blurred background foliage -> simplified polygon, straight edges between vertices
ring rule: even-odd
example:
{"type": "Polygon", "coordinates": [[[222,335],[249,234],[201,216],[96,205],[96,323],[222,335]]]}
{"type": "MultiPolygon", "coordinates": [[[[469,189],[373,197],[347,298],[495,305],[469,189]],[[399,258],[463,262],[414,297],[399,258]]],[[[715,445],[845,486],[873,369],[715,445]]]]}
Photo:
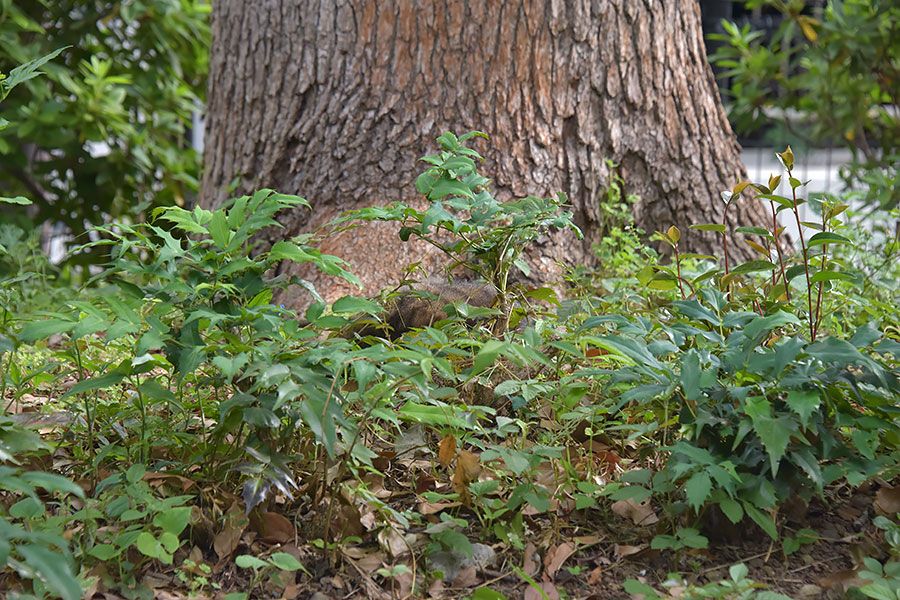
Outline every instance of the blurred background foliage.
{"type": "Polygon", "coordinates": [[[900,46],[900,4],[895,0],[836,0],[827,2],[796,0],[747,0],[743,4],[746,11],[777,11],[782,17],[772,29],[759,29],[748,23],[742,26],[726,21],[722,23],[724,32],[710,35],[718,50],[709,59],[716,65],[726,95],[729,118],[739,135],[763,134],[775,148],[790,143],[794,148],[847,146],[854,159],[840,171],[847,185],[857,192],[870,209],[892,209],[900,203],[900,46]]]}
{"type": "MultiPolygon", "coordinates": [[[[197,190],[201,157],[191,146],[190,129],[194,113],[202,109],[210,54],[209,3],[203,0],[0,0],[0,71],[8,72],[14,67],[68,45],[68,50],[41,68],[45,76],[32,79],[15,89],[0,107],[0,113],[13,124],[0,133],[0,195],[22,195],[34,201],[27,211],[12,208],[0,214],[1,221],[29,233],[20,240],[34,249],[41,237],[47,252],[47,240],[63,231],[79,238],[90,226],[113,220],[138,221],[142,213],[157,206],[189,203],[197,190]]],[[[88,253],[71,258],[70,264],[97,260],[88,253]]]]}

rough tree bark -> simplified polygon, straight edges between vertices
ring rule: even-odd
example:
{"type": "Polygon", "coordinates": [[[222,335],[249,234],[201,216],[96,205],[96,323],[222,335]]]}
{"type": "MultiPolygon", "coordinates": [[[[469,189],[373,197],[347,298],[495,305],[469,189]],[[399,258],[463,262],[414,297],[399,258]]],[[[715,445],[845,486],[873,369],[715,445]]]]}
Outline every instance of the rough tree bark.
{"type": "MultiPolygon", "coordinates": [[[[488,158],[481,171],[493,179],[497,198],[567,193],[586,238],[582,244],[567,234],[547,235],[528,257],[540,273],[553,278],[557,262],[590,264],[596,261],[589,248],[599,237],[599,206],[610,172],[607,159],[617,162],[627,190],[642,197],[634,212],[639,226],[651,232],[674,224],[683,230],[683,242],[698,251],[718,250],[719,242],[710,235],[687,230],[689,223],[720,221],[723,207],[719,192],[746,178],[736,139],[727,121],[704,49],[697,1],[627,0],[490,0],[483,2],[388,0],[270,0],[263,2],[216,0],[213,9],[213,48],[209,89],[202,204],[214,207],[226,199],[225,186],[240,175],[239,193],[265,186],[307,197],[314,209],[290,216],[279,236],[319,227],[347,208],[415,198],[414,179],[423,166],[416,159],[437,149],[433,139],[444,131],[484,130],[491,142],[476,147],[488,158]]],[[[399,242],[396,225],[381,224],[327,239],[321,249],[348,258],[370,292],[392,284],[405,265],[422,259],[422,248],[399,242]]],[[[743,223],[763,218],[746,202],[728,216],[743,223]]],[[[321,276],[318,285],[332,299],[350,290],[321,276]]],[[[424,263],[433,268],[442,259],[428,252],[424,263]]]]}

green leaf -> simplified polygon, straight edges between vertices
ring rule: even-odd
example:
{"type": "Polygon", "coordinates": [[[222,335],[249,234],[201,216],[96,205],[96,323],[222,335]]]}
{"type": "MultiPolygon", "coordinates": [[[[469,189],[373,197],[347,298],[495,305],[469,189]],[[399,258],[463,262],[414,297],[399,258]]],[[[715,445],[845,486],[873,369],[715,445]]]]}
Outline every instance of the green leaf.
{"type": "Polygon", "coordinates": [[[709,497],[712,487],[712,483],[709,474],[705,471],[701,471],[693,474],[684,485],[685,494],[688,501],[692,508],[698,513],[709,497]]]}
{"type": "Polygon", "coordinates": [[[271,555],[268,560],[273,565],[280,570],[285,571],[295,571],[300,570],[307,572],[304,566],[293,556],[284,552],[276,552],[271,555]]]}
{"type": "Polygon", "coordinates": [[[753,428],[762,442],[769,456],[773,477],[777,474],[779,464],[784,455],[791,437],[795,429],[795,424],[793,420],[785,417],[774,418],[768,417],[758,417],[753,419],[753,428]]]}
{"type": "Polygon", "coordinates": [[[651,549],[657,550],[672,549],[677,545],[677,539],[675,536],[666,534],[658,534],[651,541],[651,549]]]}
{"type": "Polygon", "coordinates": [[[207,228],[197,223],[194,214],[178,206],[168,206],[154,211],[155,216],[173,223],[174,227],[188,233],[208,234],[207,228]]]}
{"type": "Polygon", "coordinates": [[[633,596],[643,596],[644,600],[661,600],[661,598],[651,586],[633,579],[629,579],[624,582],[623,587],[625,591],[633,596]]]}
{"type": "Polygon", "coordinates": [[[805,265],[801,264],[799,265],[795,265],[791,267],[786,271],[785,275],[788,281],[790,281],[799,276],[805,274],[806,270],[805,265]]]}
{"type": "Polygon", "coordinates": [[[815,284],[820,282],[834,280],[849,280],[854,278],[849,274],[833,271],[818,271],[811,276],[810,281],[811,284],[815,284]]]}
{"type": "Polygon", "coordinates": [[[779,204],[780,205],[785,208],[793,208],[793,201],[790,199],[780,195],[772,194],[760,194],[758,198],[769,200],[779,204]]]}
{"type": "Polygon", "coordinates": [[[74,320],[54,318],[45,319],[31,322],[25,325],[19,334],[19,339],[24,342],[29,343],[33,342],[39,339],[44,339],[54,334],[68,332],[74,329],[77,324],[74,320]]]}
{"type": "Polygon", "coordinates": [[[181,506],[168,509],[155,515],[152,523],[166,532],[179,536],[189,523],[191,512],[191,508],[187,506],[181,506]]]}
{"type": "Polygon", "coordinates": [[[332,304],[332,312],[340,314],[349,314],[364,313],[375,316],[384,312],[386,310],[381,305],[373,301],[353,296],[348,295],[340,298],[332,304]]]}
{"type": "Polygon", "coordinates": [[[212,218],[209,223],[209,231],[215,246],[221,250],[226,248],[230,240],[231,232],[227,224],[226,216],[224,210],[218,210],[213,213],[212,218]]]}
{"type": "Polygon", "coordinates": [[[434,200],[441,199],[449,195],[460,196],[475,200],[475,197],[472,191],[467,185],[460,181],[448,178],[442,178],[433,186],[427,195],[427,199],[434,200]]]}
{"type": "Polygon", "coordinates": [[[10,90],[19,84],[29,80],[41,74],[37,69],[56,57],[62,52],[72,46],[64,46],[42,57],[27,62],[11,70],[8,75],[0,84],[3,89],[2,97],[6,97],[10,90]]]}
{"type": "Polygon", "coordinates": [[[48,587],[65,600],[80,600],[82,593],[81,588],[66,557],[45,547],[34,544],[20,544],[15,548],[25,560],[26,564],[38,574],[48,587]]]}
{"type": "Polygon", "coordinates": [[[0,196],[0,202],[11,204],[24,205],[28,205],[33,204],[31,200],[22,196],[10,197],[0,196]]]}
{"type": "Polygon", "coordinates": [[[806,428],[809,424],[809,417],[819,409],[821,401],[819,392],[815,391],[792,390],[787,394],[785,402],[787,406],[799,416],[801,424],[806,428]]]}
{"type": "Polygon", "coordinates": [[[110,544],[101,544],[93,546],[87,553],[102,561],[110,560],[121,553],[122,549],[116,547],[110,544]]]}
{"type": "Polygon", "coordinates": [[[812,236],[807,243],[808,248],[818,245],[829,244],[836,244],[853,245],[853,242],[847,238],[838,234],[830,232],[819,232],[812,236]]]}
{"type": "Polygon", "coordinates": [[[745,262],[735,267],[731,272],[736,275],[764,271],[770,271],[776,269],[777,267],[774,263],[764,260],[755,260],[753,261],[745,262]]]}
{"type": "Polygon", "coordinates": [[[112,371],[103,375],[83,380],[77,383],[64,394],[61,399],[65,399],[71,396],[89,391],[104,389],[111,387],[120,383],[125,378],[126,373],[119,371],[112,371]]]}
{"type": "Polygon", "coordinates": [[[790,454],[790,461],[799,467],[806,473],[816,486],[817,491],[821,491],[824,486],[823,476],[818,459],[813,454],[808,448],[803,448],[790,454]]]}
{"type": "Polygon", "coordinates": [[[235,558],[235,564],[241,568],[251,568],[255,570],[266,568],[269,564],[256,557],[249,555],[240,555],[235,558]]]}
{"type": "Polygon", "coordinates": [[[701,372],[700,365],[700,359],[698,351],[692,347],[684,356],[682,360],[680,379],[685,398],[689,401],[696,401],[700,396],[700,376],[701,372]]]}
{"type": "Polygon", "coordinates": [[[153,535],[146,531],[142,531],[138,536],[136,542],[137,549],[143,554],[152,558],[160,558],[162,550],[158,541],[153,535]]]}
{"type": "Polygon", "coordinates": [[[744,517],[744,512],[739,502],[731,498],[725,498],[719,502],[719,506],[725,516],[733,523],[738,523],[744,517]]]}
{"type": "Polygon", "coordinates": [[[270,250],[269,256],[271,260],[289,260],[300,263],[313,261],[316,258],[311,254],[307,252],[296,243],[284,240],[275,243],[270,250]]]}
{"type": "Polygon", "coordinates": [[[80,498],[85,499],[85,494],[83,488],[67,478],[51,473],[40,471],[30,471],[23,473],[21,477],[32,486],[39,487],[49,492],[59,492],[65,494],[72,494],[80,498]]]}
{"type": "Polygon", "coordinates": [[[721,233],[726,231],[726,226],[723,224],[701,224],[697,225],[690,225],[690,228],[697,230],[704,231],[712,231],[721,233]]]}
{"type": "Polygon", "coordinates": [[[475,357],[472,369],[472,375],[477,374],[494,364],[497,358],[502,351],[508,348],[509,344],[496,340],[490,340],[484,344],[475,357]]]}
{"type": "Polygon", "coordinates": [[[506,596],[501,593],[486,587],[480,587],[473,592],[471,596],[471,600],[507,600],[506,596]]]}
{"type": "Polygon", "coordinates": [[[753,521],[757,523],[770,538],[774,540],[778,540],[777,528],[775,523],[771,517],[749,502],[743,500],[742,504],[745,512],[753,521]]]}
{"type": "Polygon", "coordinates": [[[639,503],[651,497],[652,491],[640,485],[629,485],[621,488],[610,494],[610,499],[615,501],[622,500],[632,500],[639,503]]]}
{"type": "Polygon", "coordinates": [[[897,600],[898,596],[887,585],[880,583],[871,583],[873,584],[868,584],[859,588],[859,591],[868,597],[877,600],[897,600]]]}
{"type": "Polygon", "coordinates": [[[699,549],[707,548],[709,543],[707,538],[701,534],[697,529],[691,528],[686,528],[678,530],[677,534],[683,545],[690,548],[699,549]]]}
{"type": "Polygon", "coordinates": [[[462,533],[453,529],[447,528],[432,536],[438,539],[449,548],[451,548],[470,558],[474,557],[474,549],[470,540],[462,533]]]}
{"type": "Polygon", "coordinates": [[[760,235],[765,237],[772,238],[771,232],[765,228],[756,226],[742,226],[735,229],[735,232],[739,233],[756,235],[760,235]]]}

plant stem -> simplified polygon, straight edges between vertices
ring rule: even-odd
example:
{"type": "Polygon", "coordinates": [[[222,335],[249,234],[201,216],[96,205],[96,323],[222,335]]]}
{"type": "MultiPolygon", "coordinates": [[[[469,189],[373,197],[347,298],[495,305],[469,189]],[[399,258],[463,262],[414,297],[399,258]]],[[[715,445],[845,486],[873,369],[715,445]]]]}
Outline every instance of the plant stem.
{"type": "Polygon", "coordinates": [[[774,243],[778,254],[782,278],[785,286],[785,293],[787,301],[790,302],[789,282],[786,278],[783,255],[779,240],[778,233],[779,229],[777,219],[777,213],[774,205],[774,201],[769,200],[772,209],[773,219],[773,229],[774,243]]]}
{"type": "MultiPolygon", "coordinates": [[[[813,320],[814,318],[812,304],[812,292],[810,280],[808,254],[803,235],[803,227],[800,220],[797,204],[796,188],[792,185],[792,207],[797,225],[800,239],[803,258],[803,262],[807,285],[807,294],[811,342],[815,340],[816,334],[813,320]]],[[[789,181],[792,176],[791,170],[788,169],[789,181]]]]}
{"type": "MultiPolygon", "coordinates": [[[[824,281],[820,281],[817,290],[817,298],[815,316],[815,326],[813,334],[813,339],[815,339],[820,320],[821,303],[823,292],[824,281]]],[[[824,272],[826,270],[827,262],[827,244],[823,244],[822,249],[822,262],[820,271],[824,272]]],[[[824,202],[824,198],[823,197],[822,220],[822,231],[826,232],[826,226],[824,202]]]]}
{"type": "Polygon", "coordinates": [[[683,301],[686,297],[684,290],[683,281],[684,279],[681,274],[680,263],[680,254],[676,244],[673,248],[675,253],[676,265],[679,286],[683,301]]]}

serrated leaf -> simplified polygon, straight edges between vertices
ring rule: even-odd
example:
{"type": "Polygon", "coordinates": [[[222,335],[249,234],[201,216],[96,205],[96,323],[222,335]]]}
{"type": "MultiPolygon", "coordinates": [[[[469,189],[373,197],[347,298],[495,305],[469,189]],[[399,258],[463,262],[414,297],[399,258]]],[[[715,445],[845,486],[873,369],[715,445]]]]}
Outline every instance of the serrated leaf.
{"type": "Polygon", "coordinates": [[[819,392],[815,391],[793,390],[787,393],[785,401],[786,405],[800,417],[800,421],[803,426],[807,427],[809,423],[809,419],[814,412],[816,412],[821,404],[821,400],[819,392]]]}
{"type": "Polygon", "coordinates": [[[712,489],[712,483],[709,474],[705,471],[700,471],[693,474],[684,485],[685,496],[693,509],[698,513],[709,497],[712,489]]]}
{"type": "Polygon", "coordinates": [[[777,475],[779,464],[784,455],[795,427],[793,420],[785,417],[774,418],[768,417],[753,418],[753,428],[762,442],[770,459],[770,464],[773,476],[777,475]]]}

